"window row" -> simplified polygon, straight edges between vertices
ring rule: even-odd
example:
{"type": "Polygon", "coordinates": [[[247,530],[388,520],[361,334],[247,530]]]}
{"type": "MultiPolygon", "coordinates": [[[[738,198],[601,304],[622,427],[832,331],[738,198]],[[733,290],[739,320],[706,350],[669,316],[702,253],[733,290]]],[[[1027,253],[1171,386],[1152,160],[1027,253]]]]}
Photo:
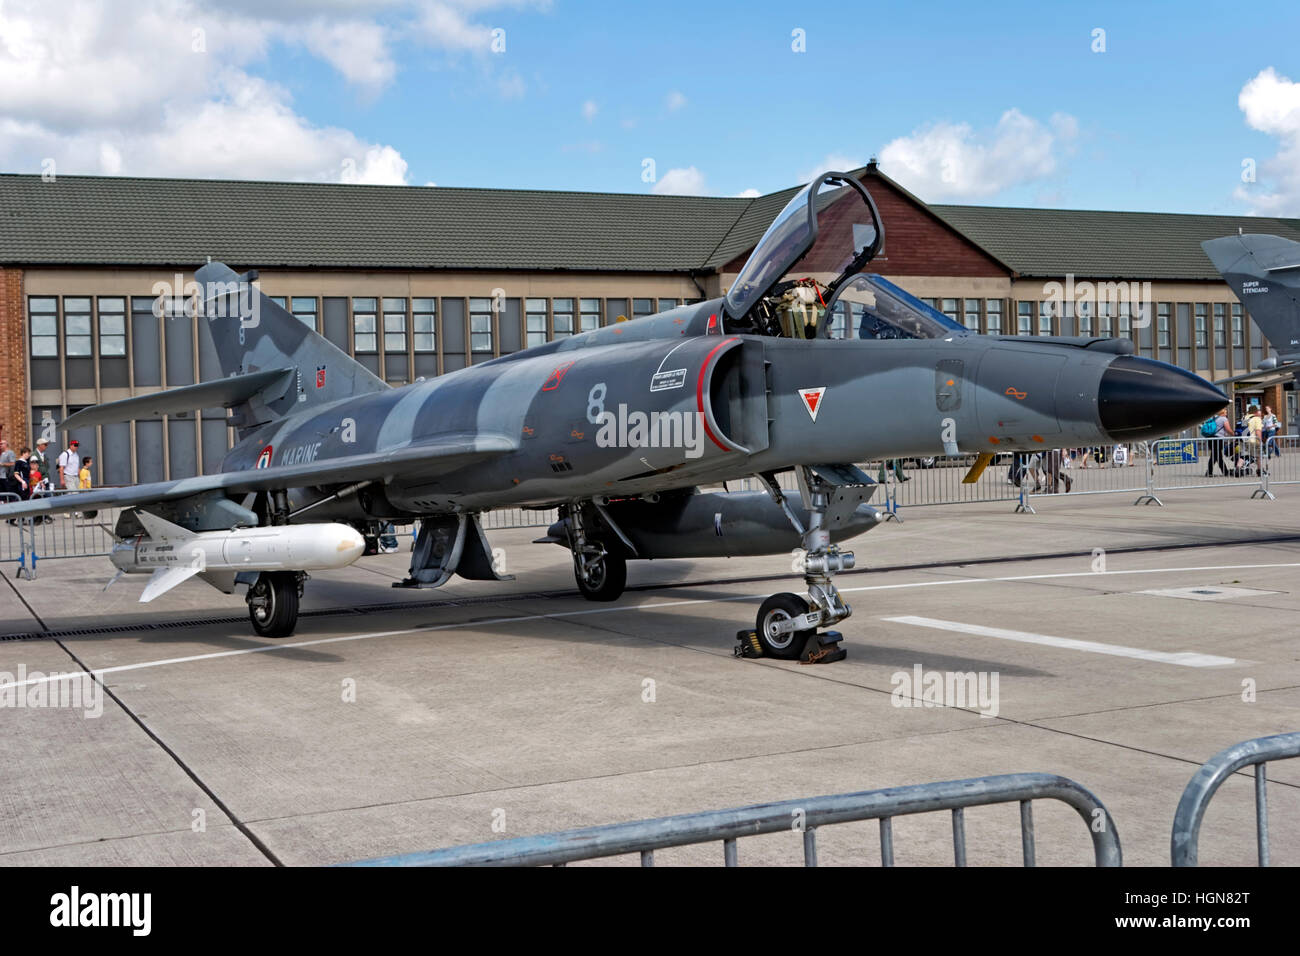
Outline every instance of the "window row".
{"type": "MultiPolygon", "coordinates": [[[[96,336],[100,357],[127,355],[127,311],[155,312],[156,297],[130,297],[118,297],[32,296],[28,298],[32,357],[93,357],[96,336]]],[[[353,350],[357,353],[369,353],[384,352],[407,352],[408,342],[412,351],[422,353],[437,351],[437,297],[352,297],[353,350]]],[[[603,298],[529,298],[523,300],[524,346],[529,347],[602,326],[603,298]]],[[[470,347],[474,353],[494,351],[494,315],[505,310],[505,302],[488,297],[469,297],[470,347]]],[[[312,296],[270,296],[272,300],[315,331],[322,331],[320,299],[312,296]]],[[[667,298],[630,298],[632,319],[678,307],[680,300],[667,298]]],[[[167,299],[162,306],[163,316],[185,315],[184,300],[167,299]]]]}
{"type": "MultiPolygon", "coordinates": [[[[1015,328],[1004,328],[1004,300],[972,298],[925,298],[923,302],[973,331],[984,331],[988,334],[1106,336],[1133,337],[1134,320],[1142,316],[1143,305],[1132,308],[1127,302],[1112,303],[1068,302],[1057,303],[1053,300],[1015,300],[1015,328]]],[[[1246,314],[1240,303],[1182,303],[1160,302],[1156,304],[1154,323],[1156,345],[1162,349],[1172,346],[1175,309],[1182,326],[1190,314],[1194,323],[1191,334],[1179,335],[1179,347],[1187,347],[1193,342],[1197,349],[1209,348],[1212,334],[1215,348],[1245,347],[1246,314]]],[[[1258,348],[1263,342],[1252,342],[1258,348]]]]}
{"type": "MultiPolygon", "coordinates": [[[[122,297],[98,297],[96,310],[92,310],[92,297],[63,297],[62,330],[64,354],[70,357],[90,357],[95,354],[93,344],[97,326],[99,341],[99,354],[103,356],[126,356],[126,299],[122,297]]],[[[59,298],[55,297],[30,297],[29,310],[31,338],[31,354],[35,357],[55,357],[59,356],[60,322],[59,298]]]]}

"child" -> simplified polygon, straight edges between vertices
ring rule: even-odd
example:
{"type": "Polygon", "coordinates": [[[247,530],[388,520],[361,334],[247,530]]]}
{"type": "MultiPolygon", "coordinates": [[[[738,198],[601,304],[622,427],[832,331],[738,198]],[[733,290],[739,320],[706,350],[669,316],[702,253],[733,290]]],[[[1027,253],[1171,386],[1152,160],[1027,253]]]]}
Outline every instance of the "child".
{"type": "Polygon", "coordinates": [[[81,467],[79,474],[79,490],[88,490],[92,489],[91,472],[90,468],[93,463],[93,458],[88,456],[82,460],[81,467]]]}

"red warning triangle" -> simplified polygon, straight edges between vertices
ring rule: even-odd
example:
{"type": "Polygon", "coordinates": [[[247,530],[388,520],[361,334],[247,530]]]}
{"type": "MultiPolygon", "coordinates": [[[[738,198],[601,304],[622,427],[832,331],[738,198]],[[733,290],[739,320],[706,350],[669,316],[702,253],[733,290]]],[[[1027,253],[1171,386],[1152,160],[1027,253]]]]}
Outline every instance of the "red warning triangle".
{"type": "Polygon", "coordinates": [[[825,391],[825,387],[817,387],[815,388],[799,389],[798,392],[811,419],[815,422],[818,414],[823,396],[825,391]]]}

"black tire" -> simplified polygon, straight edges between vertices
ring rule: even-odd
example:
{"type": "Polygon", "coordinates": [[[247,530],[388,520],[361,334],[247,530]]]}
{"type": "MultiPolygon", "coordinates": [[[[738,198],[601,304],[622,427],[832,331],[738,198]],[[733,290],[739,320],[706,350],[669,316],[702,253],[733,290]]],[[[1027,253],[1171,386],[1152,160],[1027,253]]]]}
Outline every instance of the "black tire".
{"type": "Polygon", "coordinates": [[[585,598],[592,601],[609,602],[617,600],[625,590],[627,578],[627,566],[625,558],[607,553],[598,561],[590,565],[590,572],[584,576],[579,560],[575,557],[574,564],[575,578],[578,588],[585,598]]]}
{"type": "Polygon", "coordinates": [[[799,616],[808,612],[809,606],[804,598],[796,594],[786,592],[772,595],[762,603],[756,618],[756,634],[766,653],[771,657],[787,660],[797,659],[801,655],[807,639],[815,631],[811,630],[788,632],[776,638],[769,634],[767,629],[772,624],[799,616]]]}
{"type": "Polygon", "coordinates": [[[295,629],[299,610],[299,600],[297,576],[294,572],[262,572],[257,581],[250,589],[250,596],[266,598],[267,603],[262,606],[249,605],[250,619],[254,630],[260,637],[281,638],[291,635],[295,629]]]}

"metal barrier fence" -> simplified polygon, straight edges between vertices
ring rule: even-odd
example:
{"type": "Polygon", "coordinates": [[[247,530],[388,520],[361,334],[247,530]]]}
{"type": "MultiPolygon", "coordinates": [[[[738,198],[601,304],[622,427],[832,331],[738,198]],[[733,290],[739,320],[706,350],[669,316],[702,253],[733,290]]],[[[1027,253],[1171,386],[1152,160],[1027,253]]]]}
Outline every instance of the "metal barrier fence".
{"type": "Polygon", "coordinates": [[[488,511],[481,514],[481,523],[485,531],[508,529],[547,527],[558,519],[558,509],[536,509],[506,508],[488,511]]]}
{"type": "Polygon", "coordinates": [[[1271,499],[1275,497],[1270,489],[1274,485],[1300,483],[1300,436],[1289,435],[1272,437],[1266,440],[1263,459],[1265,467],[1261,485],[1260,497],[1271,499]]]}
{"type": "MultiPolygon", "coordinates": [[[[34,578],[37,560],[48,558],[95,556],[109,554],[114,542],[112,531],[122,508],[101,508],[93,511],[79,512],[74,510],[77,490],[61,490],[41,493],[39,497],[68,496],[70,512],[0,522],[0,562],[17,561],[19,577],[34,578]]],[[[12,501],[20,500],[17,495],[7,494],[2,497],[12,501]]]]}
{"type": "Polygon", "coordinates": [[[1242,767],[1254,765],[1257,855],[1260,866],[1269,866],[1269,847],[1266,778],[1267,761],[1300,757],[1300,733],[1288,733],[1244,741],[1222,751],[1201,767],[1185,788],[1176,810],[1171,836],[1171,865],[1181,867],[1198,865],[1199,832],[1207,805],[1223,782],[1242,767]]]}
{"type": "MultiPolygon", "coordinates": [[[[1044,451],[1035,455],[999,455],[974,483],[962,482],[974,460],[974,455],[903,459],[862,463],[858,466],[882,485],[872,503],[889,517],[902,520],[899,509],[965,503],[1015,502],[1017,512],[1034,513],[1031,500],[1040,497],[1126,493],[1137,495],[1134,504],[1163,504],[1157,492],[1228,485],[1254,488],[1251,497],[1274,498],[1272,486],[1300,483],[1300,436],[1271,437],[1261,448],[1238,437],[1167,439],[1098,448],[1044,451]]],[[[22,567],[38,558],[107,555],[113,544],[111,532],[121,509],[100,509],[96,518],[55,515],[30,522],[25,530],[20,523],[0,525],[0,562],[18,561],[22,567]]],[[[556,510],[505,508],[484,512],[481,517],[484,530],[544,528],[558,519],[556,510]]],[[[785,491],[798,489],[793,471],[776,476],[785,491]]],[[[753,478],[729,483],[730,489],[755,490],[760,486],[753,478]]],[[[75,496],[77,491],[60,491],[52,493],[75,496]]]]}
{"type": "Polygon", "coordinates": [[[1261,486],[1266,469],[1259,441],[1253,442],[1243,437],[1230,436],[1218,438],[1163,439],[1152,443],[1150,471],[1152,492],[1226,485],[1261,486]]]}
{"type": "Polygon", "coordinates": [[[1106,459],[1097,465],[1094,454],[1084,458],[1074,455],[1069,467],[1061,467],[1062,481],[1058,487],[1024,491],[1022,505],[1016,509],[1033,513],[1028,498],[1067,494],[1097,494],[1121,492],[1138,494],[1133,504],[1163,504],[1158,492],[1226,486],[1251,487],[1253,497],[1275,498],[1268,487],[1277,481],[1279,468],[1285,483],[1300,483],[1300,471],[1285,451],[1300,452],[1296,436],[1276,436],[1263,445],[1239,436],[1219,438],[1172,438],[1114,446],[1107,450],[1106,459]],[[1068,473],[1070,480],[1068,486],[1063,477],[1068,473]]]}
{"type": "Polygon", "coordinates": [[[655,850],[722,841],[724,866],[738,866],[738,838],[781,832],[800,832],[805,866],[817,866],[816,830],[823,826],[874,819],[879,821],[882,866],[894,865],[892,819],[897,816],[951,810],[955,864],[966,866],[965,807],[1016,802],[1020,804],[1022,858],[1025,866],[1036,865],[1032,800],[1057,799],[1076,810],[1091,836],[1096,866],[1121,866],[1122,860],[1120,841],[1109,812],[1093,794],[1072,780],[1051,774],[1023,773],[943,782],[789,801],[580,829],[356,862],[351,866],[562,866],[570,862],[639,853],[641,866],[653,866],[655,850]]]}

